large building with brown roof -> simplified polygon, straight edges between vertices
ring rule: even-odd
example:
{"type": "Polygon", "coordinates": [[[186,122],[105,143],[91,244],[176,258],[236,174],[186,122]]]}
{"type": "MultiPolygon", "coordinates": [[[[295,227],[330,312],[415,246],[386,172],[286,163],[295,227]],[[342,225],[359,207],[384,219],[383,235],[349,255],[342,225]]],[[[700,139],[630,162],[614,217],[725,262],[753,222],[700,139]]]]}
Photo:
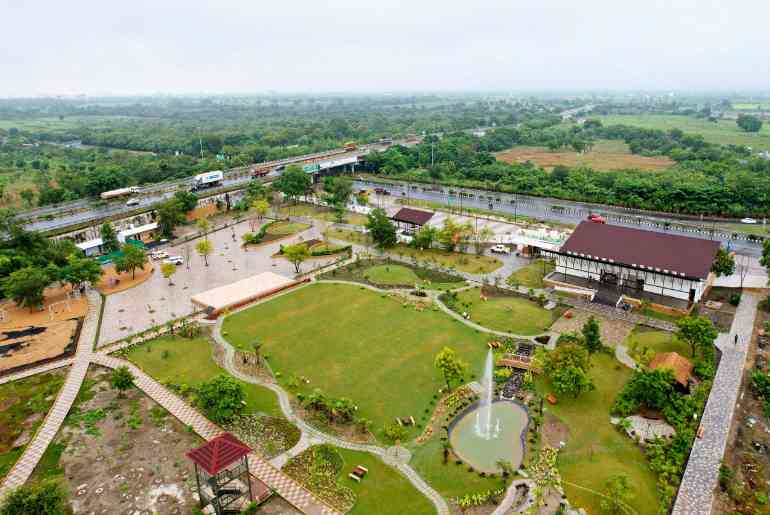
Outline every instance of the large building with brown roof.
{"type": "Polygon", "coordinates": [[[699,301],[712,278],[711,267],[720,246],[720,242],[607,224],[585,221],[580,223],[573,233],[558,251],[548,251],[544,253],[555,259],[556,273],[569,282],[572,278],[583,287],[592,287],[599,291],[617,291],[619,295],[645,300],[649,297],[673,298],[688,304],[699,301]]]}

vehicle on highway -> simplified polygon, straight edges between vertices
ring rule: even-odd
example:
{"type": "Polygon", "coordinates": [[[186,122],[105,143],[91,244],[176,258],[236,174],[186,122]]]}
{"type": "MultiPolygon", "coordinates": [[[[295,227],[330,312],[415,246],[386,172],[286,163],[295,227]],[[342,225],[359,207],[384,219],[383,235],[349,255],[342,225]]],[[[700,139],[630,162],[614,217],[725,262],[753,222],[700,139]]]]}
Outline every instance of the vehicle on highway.
{"type": "Polygon", "coordinates": [[[134,206],[138,206],[140,204],[140,200],[137,198],[132,198],[128,200],[125,205],[128,207],[134,206]]]}
{"type": "Polygon", "coordinates": [[[598,214],[593,213],[595,214],[590,214],[587,219],[592,222],[597,223],[606,224],[607,221],[606,218],[598,214]]]}
{"type": "Polygon", "coordinates": [[[150,253],[150,257],[154,260],[158,260],[168,258],[168,252],[164,251],[157,251],[150,253]]]}
{"type": "Polygon", "coordinates": [[[135,187],[129,187],[113,190],[102,192],[99,197],[103,200],[107,200],[124,196],[138,193],[140,191],[139,187],[133,186],[135,187]]]}
{"type": "Polygon", "coordinates": [[[164,265],[165,264],[173,264],[178,266],[183,264],[184,260],[181,256],[171,256],[163,260],[164,265]]]}
{"type": "Polygon", "coordinates": [[[387,190],[383,188],[379,188],[379,187],[374,189],[374,192],[379,195],[390,195],[390,192],[387,190]]]}
{"type": "Polygon", "coordinates": [[[356,142],[352,142],[352,141],[344,144],[344,149],[347,151],[352,151],[357,149],[358,148],[356,142]]]}
{"type": "Polygon", "coordinates": [[[741,223],[746,224],[754,224],[758,223],[756,219],[750,218],[743,218],[742,220],[741,218],[741,223]]]}
{"type": "Polygon", "coordinates": [[[206,188],[215,187],[220,185],[224,177],[223,171],[217,170],[196,175],[193,179],[192,191],[206,188]]]}
{"type": "Polygon", "coordinates": [[[272,168],[268,167],[267,168],[255,169],[252,170],[252,178],[259,178],[267,176],[270,172],[272,168]]]}
{"type": "Polygon", "coordinates": [[[509,254],[511,251],[510,247],[501,244],[497,244],[490,248],[490,252],[504,254],[509,254]]]}

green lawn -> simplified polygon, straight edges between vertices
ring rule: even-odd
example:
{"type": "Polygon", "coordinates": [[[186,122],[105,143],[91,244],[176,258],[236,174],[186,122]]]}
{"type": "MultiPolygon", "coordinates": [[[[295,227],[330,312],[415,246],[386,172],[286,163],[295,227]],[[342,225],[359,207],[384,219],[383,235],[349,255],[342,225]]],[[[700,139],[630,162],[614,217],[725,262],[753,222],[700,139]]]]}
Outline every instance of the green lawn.
{"type": "Polygon", "coordinates": [[[471,288],[457,293],[458,300],[457,311],[467,311],[472,321],[480,325],[491,329],[523,335],[534,335],[544,333],[564,311],[558,308],[549,311],[542,308],[536,303],[525,298],[512,296],[508,297],[490,297],[485,301],[480,298],[480,288],[471,288]]]}
{"type": "Polygon", "coordinates": [[[759,133],[746,133],[738,128],[735,120],[720,120],[716,123],[710,122],[706,119],[698,119],[690,116],[660,115],[612,115],[599,117],[605,125],[620,124],[645,128],[667,130],[674,128],[678,128],[689,134],[701,134],[706,141],[725,145],[730,144],[751,146],[755,150],[770,150],[770,125],[764,124],[759,133]]]}
{"type": "Polygon", "coordinates": [[[245,348],[255,339],[260,339],[273,371],[281,373],[280,381],[284,384],[294,375],[307,377],[309,384],[300,387],[307,392],[319,387],[327,395],[350,398],[360,406],[360,415],[373,421],[375,434],[380,435],[384,424],[393,422],[396,417],[417,416],[428,407],[432,396],[443,384],[440,374],[434,367],[433,360],[437,352],[445,346],[453,348],[462,360],[470,364],[470,372],[480,374],[487,337],[456,321],[439,311],[427,310],[418,313],[411,305],[405,307],[398,301],[357,286],[325,283],[317,283],[227,317],[223,327],[229,341],[237,347],[245,348]]]}
{"type": "Polygon", "coordinates": [[[355,506],[349,513],[353,515],[373,515],[380,514],[384,515],[396,513],[407,514],[434,514],[436,510],[430,500],[417,490],[408,479],[395,469],[383,462],[380,458],[368,453],[337,448],[344,461],[343,469],[340,475],[339,482],[353,490],[357,497],[355,506]],[[362,465],[370,471],[361,482],[357,483],[347,476],[355,465],[362,465]]]}
{"type": "Polygon", "coordinates": [[[66,375],[60,372],[42,374],[0,385],[0,478],[4,477],[22,453],[25,447],[13,448],[14,441],[26,430],[33,435],[45,417],[65,379],[66,375]],[[40,416],[39,420],[35,422],[30,422],[26,428],[24,423],[27,419],[36,414],[40,416]]]}
{"type": "Polygon", "coordinates": [[[543,278],[555,269],[554,261],[548,260],[538,259],[529,264],[512,273],[507,279],[508,284],[540,289],[544,288],[543,278]]]}
{"type": "MultiPolygon", "coordinates": [[[[170,382],[180,385],[195,386],[218,375],[228,373],[215,363],[211,357],[211,344],[208,339],[203,337],[192,339],[163,336],[144,344],[131,347],[126,358],[161,383],[170,382]],[[168,352],[167,357],[163,359],[164,351],[168,352]]],[[[273,416],[282,416],[276,396],[270,389],[257,385],[240,381],[243,387],[248,412],[261,412],[273,416]]]]}
{"type": "Polygon", "coordinates": [[[384,264],[370,267],[363,272],[368,281],[376,285],[391,286],[413,286],[419,283],[428,289],[437,290],[447,290],[457,288],[463,286],[466,282],[442,283],[432,282],[428,283],[423,281],[410,267],[396,264],[384,264]]]}
{"type": "Polygon", "coordinates": [[[451,252],[439,249],[429,249],[421,250],[413,248],[403,244],[400,244],[389,250],[390,253],[410,258],[415,258],[422,262],[428,262],[458,271],[473,274],[486,274],[494,271],[501,267],[503,264],[500,260],[492,256],[484,256],[455,252],[451,252]]]}
{"type": "MultiPolygon", "coordinates": [[[[279,209],[280,216],[298,216],[307,217],[330,222],[337,222],[336,214],[330,209],[309,204],[299,204],[292,206],[285,206],[279,209]]],[[[343,222],[352,225],[357,225],[364,226],[367,222],[367,217],[361,214],[346,211],[344,217],[343,222]]]]}
{"type": "Polygon", "coordinates": [[[687,358],[691,357],[691,350],[687,343],[680,340],[672,333],[642,326],[636,326],[632,332],[626,339],[624,343],[629,350],[629,352],[636,361],[646,365],[649,361],[656,353],[665,352],[676,352],[687,358]]]}
{"type": "Polygon", "coordinates": [[[636,313],[638,314],[659,320],[668,322],[675,323],[683,316],[654,310],[648,307],[640,310],[636,313]]]}
{"type": "Polygon", "coordinates": [[[282,236],[294,234],[300,232],[311,227],[307,224],[295,222],[289,222],[283,221],[272,224],[266,229],[266,234],[277,236],[282,236]]]}
{"type": "Polygon", "coordinates": [[[481,477],[478,472],[468,472],[468,464],[462,463],[458,466],[451,458],[446,465],[443,461],[443,448],[438,432],[424,444],[411,447],[412,457],[410,464],[428,483],[446,498],[459,497],[469,493],[479,493],[502,487],[502,480],[499,478],[481,477]]]}
{"type": "MultiPolygon", "coordinates": [[[[594,391],[583,394],[577,399],[567,396],[559,396],[557,405],[546,404],[546,410],[560,419],[570,429],[566,447],[559,454],[558,466],[562,476],[566,493],[572,505],[585,508],[590,513],[602,513],[599,496],[571,485],[572,483],[594,491],[604,492],[606,480],[612,475],[621,474],[627,475],[634,489],[635,497],[630,505],[640,514],[655,514],[657,507],[656,477],[649,469],[642,450],[629,438],[618,431],[609,421],[609,411],[619,390],[630,378],[632,371],[618,363],[615,358],[607,354],[597,353],[592,358],[591,376],[596,387],[594,391]]],[[[552,391],[544,378],[538,378],[537,387],[542,395],[552,391]]]]}

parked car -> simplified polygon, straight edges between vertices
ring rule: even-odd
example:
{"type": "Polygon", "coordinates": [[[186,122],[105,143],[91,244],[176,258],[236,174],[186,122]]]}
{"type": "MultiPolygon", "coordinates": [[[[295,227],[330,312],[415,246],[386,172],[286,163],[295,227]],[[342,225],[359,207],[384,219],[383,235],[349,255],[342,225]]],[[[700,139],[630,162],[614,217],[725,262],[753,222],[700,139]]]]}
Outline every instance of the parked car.
{"type": "Polygon", "coordinates": [[[168,258],[169,254],[165,251],[155,251],[151,253],[150,252],[150,257],[154,260],[158,260],[168,258]]]}
{"type": "Polygon", "coordinates": [[[136,198],[132,198],[128,200],[125,205],[129,207],[133,206],[137,206],[140,204],[140,200],[136,198]]]}
{"type": "Polygon", "coordinates": [[[184,260],[181,256],[171,256],[166,259],[164,259],[163,263],[166,264],[174,264],[178,266],[183,264],[184,260]]]}
{"type": "Polygon", "coordinates": [[[490,251],[494,253],[509,254],[511,251],[510,247],[501,244],[497,244],[490,248],[490,251]]]}
{"type": "Polygon", "coordinates": [[[598,214],[591,214],[588,216],[588,220],[595,223],[599,223],[606,224],[607,221],[606,218],[598,214]]]}
{"type": "Polygon", "coordinates": [[[742,220],[741,218],[741,223],[746,224],[756,224],[757,222],[757,220],[752,218],[743,218],[742,220]]]}

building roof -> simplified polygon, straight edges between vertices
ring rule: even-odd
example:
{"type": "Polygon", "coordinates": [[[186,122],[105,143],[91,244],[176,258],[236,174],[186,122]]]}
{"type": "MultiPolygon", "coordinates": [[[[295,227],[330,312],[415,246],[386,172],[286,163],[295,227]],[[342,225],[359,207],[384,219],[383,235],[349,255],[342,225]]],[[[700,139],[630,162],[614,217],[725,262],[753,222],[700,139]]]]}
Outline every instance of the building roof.
{"type": "Polygon", "coordinates": [[[693,364],[687,359],[675,352],[668,352],[664,353],[657,353],[650,362],[649,367],[652,370],[664,368],[670,369],[674,372],[674,376],[679,384],[687,386],[690,375],[693,369],[693,364]]]}
{"type": "Polygon", "coordinates": [[[421,226],[428,222],[433,217],[433,212],[425,211],[404,207],[399,210],[392,218],[395,221],[417,225],[421,226]]]}
{"type": "Polygon", "coordinates": [[[95,238],[97,239],[88,240],[84,242],[78,243],[76,245],[78,248],[84,251],[94,248],[99,247],[103,245],[103,238],[95,238]]]}
{"type": "Polygon", "coordinates": [[[203,307],[218,312],[270,294],[281,290],[297,283],[297,281],[272,272],[264,272],[232,283],[195,294],[191,298],[192,302],[203,307]]]}
{"type": "Polygon", "coordinates": [[[720,243],[715,241],[606,224],[582,221],[561,248],[561,252],[602,261],[615,262],[631,267],[693,278],[705,279],[709,273],[720,243]]]}
{"type": "Polygon", "coordinates": [[[188,458],[204,469],[209,475],[215,475],[236,461],[242,458],[252,452],[251,448],[239,440],[229,432],[216,437],[197,449],[193,449],[186,454],[188,458]]]}
{"type": "Polygon", "coordinates": [[[151,222],[153,223],[146,224],[128,229],[119,232],[118,235],[119,240],[125,241],[127,239],[131,236],[154,230],[158,228],[158,222],[151,222]]]}

